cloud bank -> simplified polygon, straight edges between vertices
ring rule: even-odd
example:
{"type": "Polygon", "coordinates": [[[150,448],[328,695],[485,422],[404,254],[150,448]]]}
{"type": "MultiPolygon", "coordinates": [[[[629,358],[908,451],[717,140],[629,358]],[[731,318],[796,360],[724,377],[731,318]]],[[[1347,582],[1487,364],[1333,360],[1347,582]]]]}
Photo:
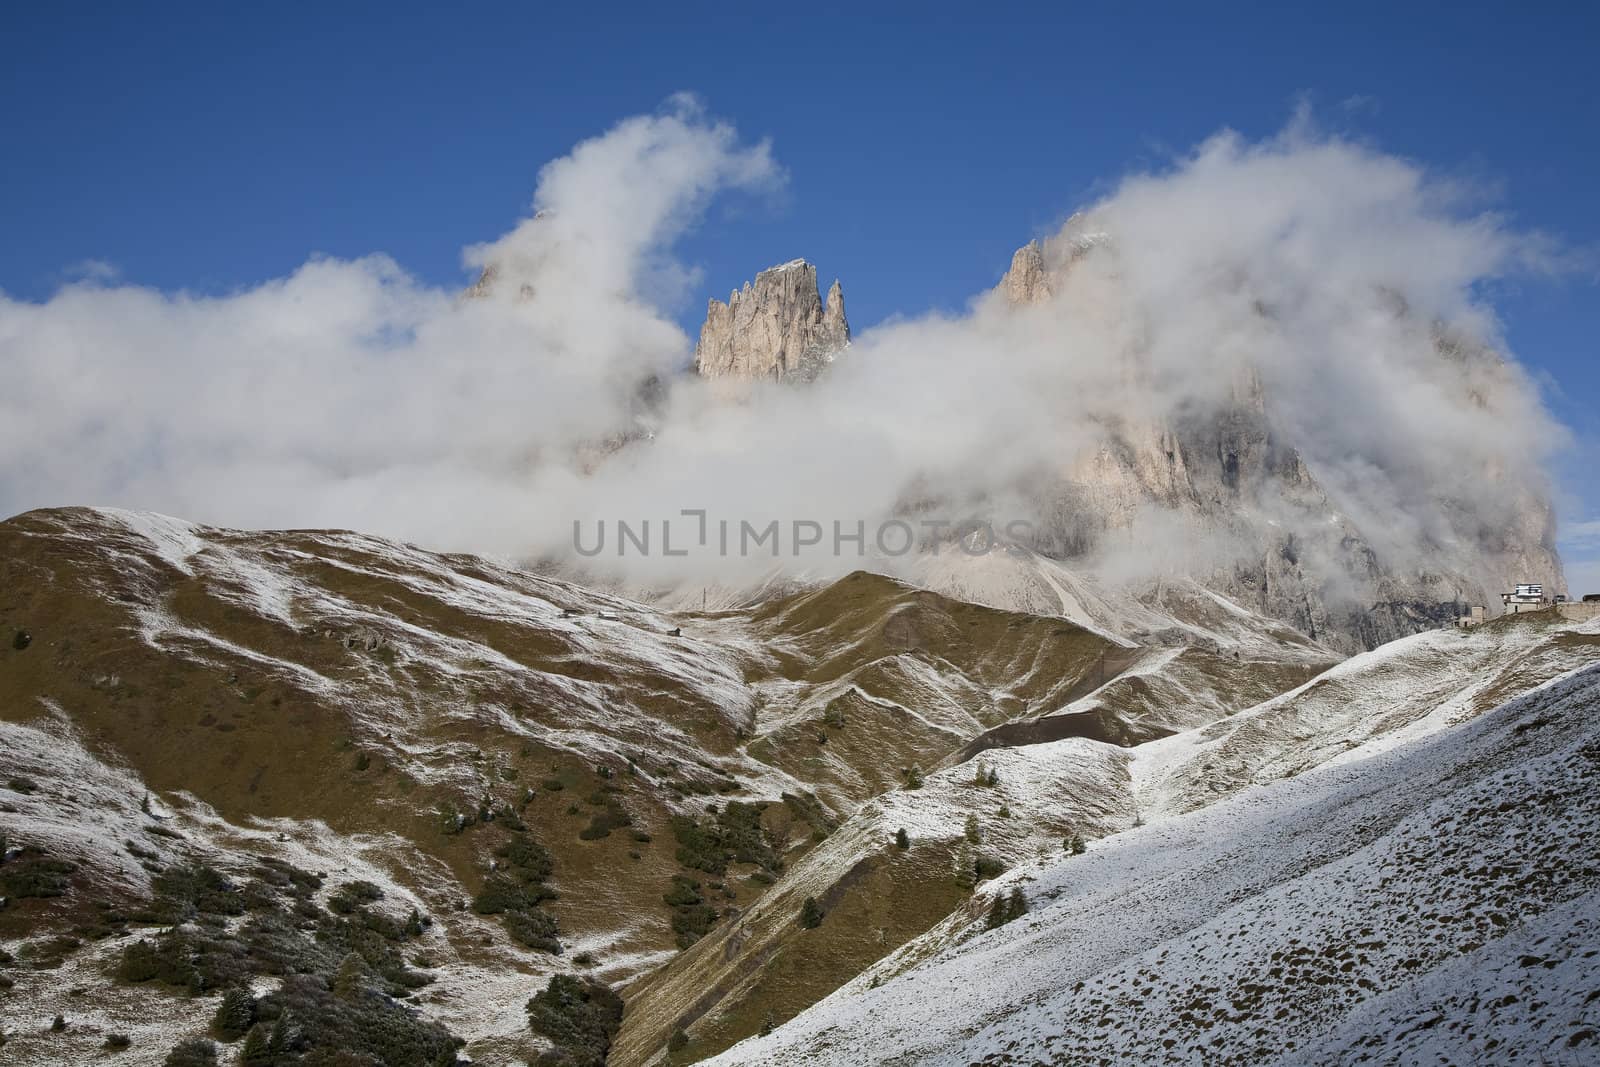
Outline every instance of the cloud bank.
{"type": "MultiPolygon", "coordinates": [[[[119,504],[237,526],[348,526],[449,548],[556,557],[570,552],[574,523],[672,518],[688,507],[732,520],[875,524],[938,500],[941,515],[1060,522],[1058,487],[1078,481],[1090,510],[1134,509],[1097,561],[1107,568],[1182,550],[1225,566],[1227,553],[1088,477],[1108,439],[1158,442],[1161,427],[1225,417],[1258,392],[1335,510],[1390,554],[1471,552],[1543,485],[1543,461],[1562,435],[1519,366],[1490,354],[1505,349],[1484,286],[1504,275],[1547,268],[1548,249],[1408,162],[1297,123],[1261,144],[1223,132],[1161,172],[1133,175],[1045,243],[1058,271],[1053,299],[1015,310],[997,293],[976,294],[966,313],[893,321],[861,334],[821,380],[804,389],[759,386],[733,404],[682,373],[692,344],[667,312],[696,280],[671,250],[713,197],[782,181],[773,156],[680,97],[659,114],[629,119],[541,171],[532,216],[497,241],[467,249],[466,263],[494,269],[485,299],[422,286],[386,257],[311,261],[291,276],[221,298],[162,293],[94,276],[36,304],[0,298],[0,512],[65,503],[119,504]]],[[[724,577],[771,567],[773,560],[659,556],[621,564],[651,579],[724,577]]],[[[827,538],[807,568],[848,570],[827,538]]]]}

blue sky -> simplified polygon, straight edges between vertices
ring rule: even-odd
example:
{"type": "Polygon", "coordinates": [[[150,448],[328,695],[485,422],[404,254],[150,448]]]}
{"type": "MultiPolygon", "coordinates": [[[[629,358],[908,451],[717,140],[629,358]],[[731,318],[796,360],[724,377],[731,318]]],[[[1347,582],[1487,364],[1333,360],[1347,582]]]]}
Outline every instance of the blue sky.
{"type": "MultiPolygon", "coordinates": [[[[539,166],[619,120],[689,89],[749,137],[770,137],[790,183],[777,201],[733,201],[718,208],[681,250],[704,274],[703,290],[680,309],[685,328],[697,326],[705,295],[723,295],[763,266],[802,255],[843,280],[854,326],[961,303],[997,279],[1013,250],[1134,169],[1157,165],[1225,125],[1257,138],[1278,130],[1303,96],[1323,122],[1448,175],[1496,187],[1496,209],[1591,256],[1589,265],[1560,280],[1524,280],[1493,294],[1518,357],[1546,379],[1552,407],[1578,438],[1559,466],[1570,558],[1600,557],[1600,362],[1593,357],[1600,317],[1593,252],[1600,247],[1600,72],[1600,9],[1592,5],[1453,5],[1446,10],[1350,3],[1293,10],[1285,4],[985,6],[926,4],[848,8],[610,4],[597,16],[572,5],[327,5],[334,10],[232,5],[29,5],[0,18],[0,122],[7,163],[0,171],[0,289],[20,298],[42,299],[87,259],[113,263],[130,282],[220,292],[288,273],[314,252],[350,257],[381,250],[432,283],[461,281],[461,246],[502,234],[527,207],[539,166]]],[[[1588,564],[1582,580],[1600,590],[1600,566],[1588,564]]]]}

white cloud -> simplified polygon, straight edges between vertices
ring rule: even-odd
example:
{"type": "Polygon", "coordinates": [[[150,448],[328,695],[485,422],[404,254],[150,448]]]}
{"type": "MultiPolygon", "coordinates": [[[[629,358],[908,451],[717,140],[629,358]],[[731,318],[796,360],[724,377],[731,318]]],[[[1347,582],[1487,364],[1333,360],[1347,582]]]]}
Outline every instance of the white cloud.
{"type": "MultiPolygon", "coordinates": [[[[574,519],[668,516],[695,507],[752,519],[874,520],[925,497],[1031,515],[1040,495],[1102,438],[1107,418],[1153,422],[1222,408],[1253,373],[1272,397],[1275,416],[1340,509],[1401,558],[1427,539],[1441,552],[1503,522],[1520,485],[1542,486],[1541,461],[1559,435],[1518,365],[1469,356],[1454,364],[1438,355],[1435,323],[1488,346],[1501,344],[1493,312],[1476,298],[1483,280],[1543,263],[1544,246],[1464,208],[1458,189],[1434,183],[1411,163],[1315,132],[1304,118],[1263,144],[1221,133],[1163,172],[1131,176],[1087,213],[1092,226],[1113,235],[1075,265],[1056,300],[1015,315],[983,293],[964,314],[903,320],[863,333],[826,378],[805,389],[761,388],[741,404],[717,403],[697,381],[677,379],[649,446],[623,449],[598,467],[584,447],[632,426],[636,385],[685,363],[690,342],[662,311],[691,275],[670,249],[719,191],[769,189],[783,177],[766,144],[749,144],[682,98],[660,114],[626,120],[541,171],[531,219],[465,255],[469,265],[499,264],[494,299],[469,301],[419,284],[386,257],[311,261],[291,276],[230,297],[201,297],[91,281],[66,287],[44,304],[0,299],[0,509],[89,502],[151,508],[229,525],[348,525],[437,545],[503,552],[563,551],[574,519]]],[[[1152,521],[1139,548],[1157,556],[1187,534],[1152,521]]]]}

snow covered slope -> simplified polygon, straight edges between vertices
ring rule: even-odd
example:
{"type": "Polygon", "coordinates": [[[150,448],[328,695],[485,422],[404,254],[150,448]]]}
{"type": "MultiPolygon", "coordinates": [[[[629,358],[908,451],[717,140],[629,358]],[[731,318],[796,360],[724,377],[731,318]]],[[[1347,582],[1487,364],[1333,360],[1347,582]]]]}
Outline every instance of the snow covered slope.
{"type": "MultiPolygon", "coordinates": [[[[1342,699],[1308,704],[1305,690],[1247,713],[1220,734],[1242,747],[1252,731],[1269,760],[1245,761],[1251,773],[1224,798],[1196,810],[1182,789],[1145,791],[1153,821],[1096,842],[1087,854],[1025,864],[996,880],[951,918],[768,1037],[741,1043],[713,1062],[866,1064],[1081,1063],[1594,1062],[1600,1025],[1595,959],[1600,956],[1600,679],[1600,630],[1507,619],[1480,636],[1422,635],[1337,669],[1342,699]],[[1027,915],[986,931],[992,901],[1015,887],[1027,896],[1027,915]],[[1548,679],[1531,691],[1483,712],[1510,674],[1527,683],[1535,671],[1548,679]],[[1372,741],[1309,767],[1328,739],[1347,732],[1372,741]],[[1285,708],[1298,708],[1299,730],[1284,729],[1285,708]],[[1461,661],[1421,666],[1460,647],[1461,661]]],[[[1214,739],[1179,735],[1159,762],[1180,783],[1219,757],[1214,739]]]]}

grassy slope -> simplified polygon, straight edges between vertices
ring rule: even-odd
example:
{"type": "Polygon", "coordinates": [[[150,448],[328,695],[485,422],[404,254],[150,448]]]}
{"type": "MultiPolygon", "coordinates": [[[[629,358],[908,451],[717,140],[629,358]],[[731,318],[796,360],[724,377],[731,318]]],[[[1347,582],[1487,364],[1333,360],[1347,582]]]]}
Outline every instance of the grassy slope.
{"type": "MultiPolygon", "coordinates": [[[[155,824],[187,840],[160,847],[241,864],[250,852],[291,852],[334,875],[359,869],[440,917],[437,980],[417,999],[489,1055],[516,1053],[520,1002],[559,961],[517,948],[494,921],[455,909],[480,883],[505,832],[491,822],[444,834],[440,811],[511,805],[554,854],[563,941],[597,954],[602,975],[620,981],[649,969],[674,950],[661,893],[679,867],[667,818],[733,796],[774,802],[780,793],[814,789],[840,815],[882,790],[910,763],[931,767],[983,726],[1047,710],[1088,671],[1106,641],[1067,623],[972,607],[866,574],[745,613],[671,616],[470,557],[442,556],[358,535],[327,532],[244,534],[116,513],[74,509],[31,513],[0,524],[0,721],[36,748],[28,773],[43,787],[0,816],[14,843],[41,832],[83,864],[66,898],[19,901],[0,913],[0,938],[13,945],[106,899],[148,893],[148,878],[117,840],[149,840],[155,824]],[[597,842],[579,839],[604,784],[653,840],[637,843],[625,829],[597,842]],[[473,999],[485,973],[523,975],[487,1003],[473,999]],[[87,798],[72,778],[91,764],[103,784],[87,798]],[[845,726],[822,723],[829,701],[846,698],[845,726]],[[146,789],[161,820],[137,810],[146,789]],[[32,636],[27,649],[10,647],[16,630],[32,636]]],[[[787,948],[779,974],[784,1011],[796,1010],[941,916],[955,896],[912,892],[933,852],[862,868],[826,932],[787,948]],[[859,941],[852,932],[880,926],[889,933],[859,941]]],[[[799,858],[810,845],[810,827],[776,804],[766,822],[799,858]]],[[[748,908],[765,890],[742,869],[728,879],[735,908],[748,908]]],[[[137,999],[136,1017],[171,1012],[137,999]]],[[[730,1024],[730,1038],[754,1029],[759,1020],[730,1024]]]]}

